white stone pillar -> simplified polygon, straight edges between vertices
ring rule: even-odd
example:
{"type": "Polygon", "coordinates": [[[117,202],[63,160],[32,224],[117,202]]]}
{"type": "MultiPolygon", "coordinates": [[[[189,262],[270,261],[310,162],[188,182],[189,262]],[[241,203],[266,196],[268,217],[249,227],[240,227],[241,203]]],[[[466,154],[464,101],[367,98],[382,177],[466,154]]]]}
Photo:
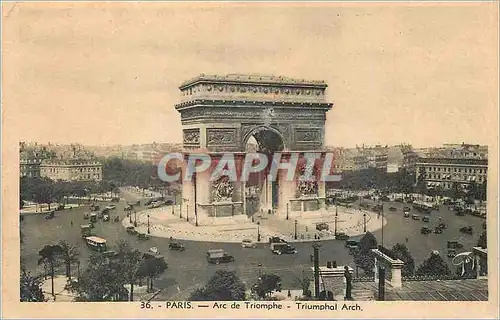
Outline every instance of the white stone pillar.
{"type": "Polygon", "coordinates": [[[376,284],[380,283],[379,282],[378,267],[378,258],[375,258],[374,269],[374,279],[376,284]]]}
{"type": "Polygon", "coordinates": [[[392,265],[391,266],[391,283],[392,287],[397,288],[401,288],[402,286],[402,275],[401,273],[403,265],[398,264],[394,264],[392,265]]]}

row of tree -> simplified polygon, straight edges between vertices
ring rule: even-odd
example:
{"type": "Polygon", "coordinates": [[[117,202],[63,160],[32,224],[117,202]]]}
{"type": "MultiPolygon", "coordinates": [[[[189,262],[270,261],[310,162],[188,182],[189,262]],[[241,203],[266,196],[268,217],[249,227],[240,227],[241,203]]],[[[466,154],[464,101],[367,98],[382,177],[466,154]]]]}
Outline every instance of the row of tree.
{"type": "Polygon", "coordinates": [[[48,204],[50,210],[50,203],[57,202],[62,203],[64,199],[72,196],[79,197],[85,197],[91,194],[96,194],[110,192],[118,193],[118,189],[116,184],[105,180],[97,182],[93,181],[54,181],[48,178],[40,178],[22,177],[20,180],[20,191],[21,209],[23,206],[25,201],[32,201],[38,203],[48,204]]]}
{"type": "MultiPolygon", "coordinates": [[[[134,301],[134,285],[141,284],[146,281],[148,291],[152,291],[154,287],[154,280],[168,268],[164,259],[144,255],[136,249],[132,249],[126,241],[118,243],[116,256],[111,257],[100,253],[96,253],[90,256],[87,266],[77,281],[73,281],[71,268],[75,263],[79,263],[79,251],[75,246],[62,242],[57,244],[44,246],[39,253],[40,258],[38,263],[45,265],[51,279],[51,294],[55,299],[54,288],[54,278],[59,264],[64,263],[68,280],[71,284],[71,290],[77,293],[76,301],[134,301]],[[127,284],[131,290],[125,289],[127,284]]],[[[21,291],[21,301],[45,301],[41,287],[43,277],[33,277],[22,267],[20,287],[21,291]]]]}

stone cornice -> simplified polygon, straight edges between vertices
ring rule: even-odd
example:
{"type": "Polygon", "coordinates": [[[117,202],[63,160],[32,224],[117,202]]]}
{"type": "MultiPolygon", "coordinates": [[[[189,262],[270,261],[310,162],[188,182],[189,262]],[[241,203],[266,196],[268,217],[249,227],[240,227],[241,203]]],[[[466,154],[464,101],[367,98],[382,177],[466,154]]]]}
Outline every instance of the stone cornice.
{"type": "Polygon", "coordinates": [[[278,101],[260,101],[256,100],[252,101],[242,100],[190,100],[175,105],[175,109],[179,111],[188,108],[200,105],[217,107],[220,106],[229,106],[234,107],[255,106],[278,107],[289,107],[302,108],[306,107],[317,108],[327,110],[331,109],[333,107],[333,103],[309,102],[278,101]]]}
{"type": "Polygon", "coordinates": [[[223,76],[217,75],[206,75],[202,74],[199,76],[184,82],[178,87],[181,90],[199,83],[224,84],[241,84],[256,85],[254,84],[263,85],[274,85],[295,87],[326,88],[327,84],[323,81],[314,81],[302,79],[296,79],[280,76],[237,74],[231,74],[223,76]]]}

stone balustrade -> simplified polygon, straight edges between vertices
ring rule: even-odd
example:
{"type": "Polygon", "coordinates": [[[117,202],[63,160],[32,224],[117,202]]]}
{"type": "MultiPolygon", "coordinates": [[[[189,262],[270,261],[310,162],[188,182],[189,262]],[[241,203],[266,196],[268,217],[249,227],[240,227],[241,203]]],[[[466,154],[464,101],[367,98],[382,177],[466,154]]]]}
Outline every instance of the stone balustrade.
{"type": "Polygon", "coordinates": [[[376,255],[375,262],[374,270],[375,274],[375,282],[378,283],[378,267],[383,267],[386,271],[386,281],[394,288],[402,288],[402,277],[401,273],[404,262],[398,259],[394,259],[381,251],[382,250],[376,249],[370,250],[376,255]]]}

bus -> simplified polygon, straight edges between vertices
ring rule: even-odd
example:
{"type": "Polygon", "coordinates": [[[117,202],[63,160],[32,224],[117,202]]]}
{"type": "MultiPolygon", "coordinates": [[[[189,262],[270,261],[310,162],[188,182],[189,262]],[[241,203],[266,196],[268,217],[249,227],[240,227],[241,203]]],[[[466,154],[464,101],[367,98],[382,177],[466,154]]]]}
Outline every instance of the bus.
{"type": "Polygon", "coordinates": [[[85,238],[86,242],[88,247],[99,252],[103,252],[107,250],[106,244],[106,240],[102,238],[94,236],[90,236],[85,238]]]}

